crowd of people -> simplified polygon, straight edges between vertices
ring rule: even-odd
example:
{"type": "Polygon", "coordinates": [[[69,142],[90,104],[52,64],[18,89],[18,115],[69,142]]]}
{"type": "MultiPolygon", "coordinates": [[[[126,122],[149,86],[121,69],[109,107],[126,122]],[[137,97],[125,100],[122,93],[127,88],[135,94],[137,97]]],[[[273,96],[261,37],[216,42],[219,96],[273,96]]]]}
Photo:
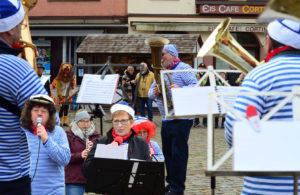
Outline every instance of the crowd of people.
{"type": "MultiPolygon", "coordinates": [[[[60,194],[75,195],[84,193],[90,166],[94,158],[98,144],[127,148],[126,160],[161,161],[166,164],[166,180],[165,195],[184,195],[188,160],[188,142],[190,133],[195,118],[166,119],[162,97],[159,91],[153,74],[146,63],[141,63],[141,70],[135,74],[133,66],[128,66],[121,81],[124,88],[130,87],[132,99],[138,98],[140,106],[140,116],[136,116],[135,109],[125,102],[117,103],[111,106],[110,110],[112,122],[112,127],[103,138],[95,129],[95,126],[87,110],[81,109],[76,112],[74,120],[66,132],[60,125],[66,126],[66,120],[59,120],[56,108],[56,103],[51,97],[51,92],[40,81],[44,67],[38,63],[38,75],[25,60],[17,56],[23,49],[15,46],[19,41],[25,13],[20,0],[2,0],[0,7],[0,28],[0,164],[0,194],[16,195],[20,194],[27,195],[60,194]],[[161,116],[161,127],[162,151],[156,141],[150,139],[155,137],[156,126],[153,122],[152,103],[155,99],[161,116]],[[148,119],[146,118],[145,105],[147,106],[148,119]]],[[[267,57],[264,64],[254,69],[247,74],[220,73],[221,77],[233,86],[242,86],[242,91],[247,92],[291,92],[293,85],[300,85],[300,22],[288,19],[282,19],[271,22],[267,27],[266,46],[267,57]]],[[[293,177],[265,177],[245,177],[242,194],[293,194],[293,177]]],[[[273,108],[280,103],[281,98],[270,98],[239,96],[236,101],[234,108],[244,114],[248,105],[255,106],[261,118],[273,108]]],[[[199,79],[203,79],[200,86],[210,86],[209,80],[203,73],[185,72],[180,72],[170,75],[173,85],[165,75],[168,88],[194,87],[199,79]]],[[[191,70],[191,66],[180,60],[177,47],[173,43],[163,46],[162,55],[162,68],[169,70],[191,70]]],[[[222,119],[225,125],[225,138],[228,146],[232,147],[232,134],[233,124],[237,120],[232,113],[227,113],[225,123],[222,119]]],[[[291,102],[280,109],[270,120],[292,120],[293,116],[291,102]]],[[[63,71],[70,73],[69,63],[62,63],[63,71]]],[[[58,80],[57,86],[65,91],[67,87],[58,80]]],[[[58,101],[67,98],[65,94],[58,93],[58,101]]],[[[224,80],[216,80],[216,85],[225,85],[224,80]]],[[[202,63],[198,68],[207,69],[206,65],[202,63]]],[[[61,113],[69,109],[64,107],[61,113]]]]}

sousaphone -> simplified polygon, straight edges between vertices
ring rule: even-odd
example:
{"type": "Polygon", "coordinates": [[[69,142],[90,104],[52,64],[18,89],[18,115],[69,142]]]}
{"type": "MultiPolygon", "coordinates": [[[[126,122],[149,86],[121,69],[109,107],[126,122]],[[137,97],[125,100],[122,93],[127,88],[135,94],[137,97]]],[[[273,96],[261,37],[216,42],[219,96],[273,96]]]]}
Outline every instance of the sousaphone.
{"type": "Polygon", "coordinates": [[[219,58],[234,66],[240,70],[244,73],[248,73],[250,71],[260,63],[248,52],[233,38],[229,31],[229,27],[231,18],[227,18],[222,22],[221,22],[211,34],[200,49],[198,53],[197,58],[201,58],[205,56],[214,56],[219,58]]]}

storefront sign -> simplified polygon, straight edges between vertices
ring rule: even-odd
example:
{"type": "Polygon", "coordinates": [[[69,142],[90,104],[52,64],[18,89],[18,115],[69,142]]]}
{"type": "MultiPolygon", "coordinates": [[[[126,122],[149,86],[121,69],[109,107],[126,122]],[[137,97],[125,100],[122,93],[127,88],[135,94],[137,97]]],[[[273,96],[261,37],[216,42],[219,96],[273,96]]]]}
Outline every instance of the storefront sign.
{"type": "Polygon", "coordinates": [[[247,5],[199,5],[199,14],[238,14],[255,15],[260,14],[265,8],[265,6],[247,5]]]}

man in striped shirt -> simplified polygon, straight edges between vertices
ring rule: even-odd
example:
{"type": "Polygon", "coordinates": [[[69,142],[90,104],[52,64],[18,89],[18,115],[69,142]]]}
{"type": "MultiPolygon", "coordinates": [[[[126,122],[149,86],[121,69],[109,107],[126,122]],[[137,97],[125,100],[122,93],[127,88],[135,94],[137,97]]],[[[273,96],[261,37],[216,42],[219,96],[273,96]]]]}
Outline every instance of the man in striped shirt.
{"type": "MultiPolygon", "coordinates": [[[[162,117],[162,125],[161,130],[162,146],[163,152],[165,159],[167,174],[166,180],[168,184],[166,188],[166,194],[171,195],[180,195],[184,193],[187,166],[188,158],[188,140],[190,132],[194,119],[183,119],[169,120],[165,119],[165,115],[163,103],[161,95],[158,92],[156,82],[155,80],[148,92],[148,97],[153,100],[156,99],[158,107],[162,117]]],[[[175,45],[170,44],[165,46],[162,52],[162,66],[167,69],[174,70],[180,70],[191,69],[191,66],[187,64],[182,62],[178,57],[178,53],[177,49],[175,45]]],[[[174,84],[170,86],[170,82],[165,74],[165,79],[167,84],[169,88],[187,87],[191,87],[195,86],[197,82],[196,75],[194,72],[183,72],[179,73],[171,73],[170,76],[174,84]]],[[[168,90],[170,93],[170,89],[168,90]]],[[[171,95],[169,92],[169,96],[171,95]]]]}
{"type": "Polygon", "coordinates": [[[1,0],[0,7],[0,91],[0,96],[2,97],[0,109],[0,194],[6,194],[13,195],[15,194],[30,195],[30,180],[29,176],[30,160],[30,154],[28,149],[28,145],[25,133],[20,127],[19,116],[15,111],[21,111],[26,100],[32,95],[41,93],[46,94],[46,92],[39,79],[29,64],[24,60],[16,56],[23,50],[13,48],[13,46],[19,42],[20,38],[21,30],[24,26],[22,22],[24,18],[24,10],[20,1],[18,0],[1,0]],[[10,108],[5,107],[10,104],[10,108]],[[5,99],[8,103],[4,104],[5,99]]]}
{"type": "MultiPolygon", "coordinates": [[[[300,85],[300,23],[292,20],[283,19],[285,20],[276,20],[270,23],[267,28],[268,34],[266,37],[266,47],[268,54],[266,58],[266,63],[257,67],[247,74],[243,82],[241,91],[246,92],[291,92],[293,85],[300,85]]],[[[242,193],[244,195],[252,194],[269,195],[282,195],[293,194],[293,177],[274,177],[266,176],[264,177],[244,177],[244,187],[242,193]]],[[[284,99],[284,97],[276,96],[239,96],[236,101],[234,108],[245,115],[245,111],[248,105],[252,105],[255,106],[260,117],[264,116],[284,99]]],[[[272,116],[269,120],[276,120],[287,121],[292,120],[293,117],[292,102],[290,101],[272,116]]],[[[236,119],[232,113],[228,113],[226,117],[225,126],[225,138],[229,146],[232,147],[232,132],[233,124],[236,119]]]]}

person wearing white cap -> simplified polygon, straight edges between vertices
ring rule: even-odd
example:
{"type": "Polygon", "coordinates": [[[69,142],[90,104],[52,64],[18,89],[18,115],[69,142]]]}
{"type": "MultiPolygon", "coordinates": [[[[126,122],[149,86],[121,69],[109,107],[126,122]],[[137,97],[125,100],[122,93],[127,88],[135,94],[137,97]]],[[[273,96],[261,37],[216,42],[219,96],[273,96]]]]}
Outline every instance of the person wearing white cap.
{"type": "Polygon", "coordinates": [[[25,133],[21,128],[19,118],[22,109],[26,100],[33,94],[47,94],[47,93],[33,69],[24,59],[17,57],[23,48],[15,47],[19,42],[22,28],[25,27],[22,23],[24,18],[24,10],[20,0],[1,0],[0,3],[0,85],[0,138],[1,142],[0,153],[0,194],[21,194],[25,195],[30,194],[30,180],[29,176],[30,166],[30,157],[25,133]]]}
{"type": "Polygon", "coordinates": [[[26,102],[20,118],[21,124],[27,136],[30,153],[31,166],[30,167],[30,172],[32,195],[49,195],[47,194],[65,195],[65,182],[64,167],[69,163],[71,156],[68,140],[65,131],[60,126],[56,125],[56,110],[54,101],[48,95],[38,94],[30,97],[26,102]]]}
{"type": "MultiPolygon", "coordinates": [[[[265,46],[268,53],[264,64],[258,66],[248,73],[243,82],[242,85],[243,92],[291,92],[294,85],[300,85],[300,22],[287,19],[280,19],[272,22],[268,25],[267,30],[266,44],[265,46]]],[[[262,177],[244,177],[244,187],[242,191],[243,195],[249,194],[272,195],[293,195],[293,177],[275,177],[266,176],[262,177]]],[[[262,118],[271,110],[281,102],[283,98],[277,97],[239,96],[236,101],[234,108],[242,113],[246,116],[246,109],[248,105],[252,105],[256,107],[259,117],[262,118]]],[[[292,102],[290,101],[278,110],[276,114],[271,117],[270,121],[277,120],[287,120],[291,121],[293,118],[292,102]]],[[[236,119],[232,113],[227,113],[225,124],[225,138],[230,148],[232,145],[232,132],[233,124],[236,119]]]]}
{"type": "MultiPolygon", "coordinates": [[[[177,119],[171,120],[167,120],[165,117],[164,107],[161,95],[158,92],[156,81],[154,81],[148,93],[148,97],[153,100],[156,99],[158,108],[162,117],[161,137],[162,139],[162,148],[165,159],[167,174],[166,180],[168,184],[167,183],[166,190],[166,194],[175,195],[180,195],[184,194],[187,167],[188,159],[188,141],[191,128],[192,127],[194,118],[177,119]]],[[[175,44],[169,44],[165,45],[162,51],[162,66],[167,69],[172,70],[185,70],[192,69],[191,66],[183,62],[179,58],[178,50],[175,44]]],[[[165,74],[165,79],[167,84],[169,88],[190,87],[194,87],[197,83],[196,74],[193,72],[179,72],[170,74],[174,85],[170,85],[169,80],[165,74]]]]}
{"type": "Polygon", "coordinates": [[[95,141],[91,150],[89,153],[87,158],[84,163],[82,171],[85,176],[87,176],[88,169],[91,162],[94,157],[95,151],[98,144],[103,144],[110,145],[118,147],[119,146],[123,146],[127,145],[128,149],[127,156],[128,159],[151,160],[150,153],[147,141],[145,139],[135,136],[135,131],[131,128],[134,124],[134,116],[135,112],[132,107],[128,106],[126,102],[115,104],[111,107],[110,111],[112,116],[112,120],[113,128],[107,132],[106,136],[98,139],[95,141]]]}

